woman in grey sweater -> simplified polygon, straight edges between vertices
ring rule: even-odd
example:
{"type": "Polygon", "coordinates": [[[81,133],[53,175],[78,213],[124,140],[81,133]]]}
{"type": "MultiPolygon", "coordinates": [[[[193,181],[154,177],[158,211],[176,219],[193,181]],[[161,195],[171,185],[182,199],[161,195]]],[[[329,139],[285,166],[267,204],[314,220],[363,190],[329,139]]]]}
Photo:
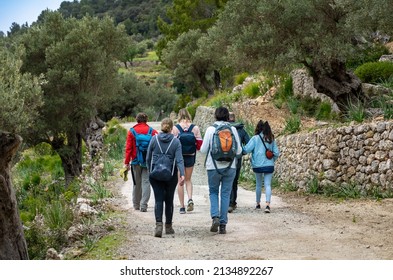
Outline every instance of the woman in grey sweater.
{"type": "Polygon", "coordinates": [[[149,176],[149,180],[154,192],[155,202],[155,206],[154,210],[156,223],[156,227],[154,235],[156,237],[162,237],[164,204],[165,204],[165,234],[173,234],[175,233],[173,229],[172,224],[174,205],[174,195],[178,180],[178,170],[180,174],[180,183],[184,182],[184,177],[185,171],[180,141],[171,134],[173,123],[171,119],[166,118],[161,121],[161,133],[152,137],[148,149],[146,159],[149,172],[151,172],[155,164],[162,153],[166,154],[170,160],[171,164],[170,168],[172,171],[172,177],[168,180],[163,180],[149,176]]]}

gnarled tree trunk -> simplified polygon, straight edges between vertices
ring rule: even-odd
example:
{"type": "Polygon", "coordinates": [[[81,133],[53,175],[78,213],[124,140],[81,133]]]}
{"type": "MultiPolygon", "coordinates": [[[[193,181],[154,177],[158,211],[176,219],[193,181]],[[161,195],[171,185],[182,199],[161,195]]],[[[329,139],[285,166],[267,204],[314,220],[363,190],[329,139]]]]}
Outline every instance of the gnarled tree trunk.
{"type": "Polygon", "coordinates": [[[11,183],[10,172],[12,158],[16,152],[22,140],[20,136],[6,132],[0,130],[0,259],[5,260],[23,260],[28,259],[28,254],[26,241],[24,235],[22,224],[19,215],[15,193],[11,183]]]}
{"type": "Polygon", "coordinates": [[[57,152],[61,159],[63,168],[65,175],[65,187],[67,188],[74,178],[79,176],[82,171],[82,137],[80,133],[76,133],[72,135],[67,135],[67,142],[64,138],[60,137],[59,138],[55,137],[51,143],[53,149],[57,152]]]}
{"type": "Polygon", "coordinates": [[[337,60],[329,61],[330,65],[322,65],[320,62],[316,63],[315,61],[311,67],[312,74],[314,81],[314,86],[320,94],[322,93],[330,97],[334,101],[335,101],[340,108],[345,110],[348,103],[356,99],[363,100],[364,98],[363,94],[361,90],[361,82],[354,74],[347,71],[344,63],[337,60]]]}

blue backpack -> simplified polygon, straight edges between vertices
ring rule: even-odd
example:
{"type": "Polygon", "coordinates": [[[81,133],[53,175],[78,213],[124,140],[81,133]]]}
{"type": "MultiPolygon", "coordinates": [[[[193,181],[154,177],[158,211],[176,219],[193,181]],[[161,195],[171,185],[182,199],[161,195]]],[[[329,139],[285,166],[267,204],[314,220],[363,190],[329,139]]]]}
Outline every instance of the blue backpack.
{"type": "Polygon", "coordinates": [[[187,130],[182,130],[184,129],[178,123],[176,126],[178,129],[180,133],[179,133],[178,137],[181,143],[182,149],[182,154],[185,155],[191,155],[195,154],[196,150],[196,139],[194,134],[192,131],[194,124],[191,124],[187,130]]]}
{"type": "Polygon", "coordinates": [[[140,134],[136,132],[134,128],[129,129],[133,134],[136,140],[137,155],[135,159],[134,158],[131,164],[135,165],[137,164],[143,167],[146,167],[146,159],[147,151],[150,141],[152,137],[153,128],[151,127],[150,126],[147,134],[140,134]]]}

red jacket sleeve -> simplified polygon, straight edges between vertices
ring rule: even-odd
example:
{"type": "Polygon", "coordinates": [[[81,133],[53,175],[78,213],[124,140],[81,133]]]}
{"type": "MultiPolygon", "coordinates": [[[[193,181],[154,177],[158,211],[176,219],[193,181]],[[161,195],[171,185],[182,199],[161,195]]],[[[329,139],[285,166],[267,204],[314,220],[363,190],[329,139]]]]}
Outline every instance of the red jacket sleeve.
{"type": "Polygon", "coordinates": [[[125,157],[124,164],[128,165],[136,156],[136,149],[135,138],[131,131],[129,130],[127,134],[126,144],[125,151],[125,157]]]}

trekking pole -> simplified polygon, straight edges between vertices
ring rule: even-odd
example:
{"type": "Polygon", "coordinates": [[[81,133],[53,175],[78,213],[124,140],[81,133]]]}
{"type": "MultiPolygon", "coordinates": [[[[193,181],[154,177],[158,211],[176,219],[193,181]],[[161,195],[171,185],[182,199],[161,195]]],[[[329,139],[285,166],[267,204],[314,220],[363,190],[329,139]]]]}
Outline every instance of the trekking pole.
{"type": "Polygon", "coordinates": [[[134,172],[133,167],[133,166],[131,163],[130,166],[131,168],[130,169],[132,177],[133,185],[135,186],[136,185],[134,172]]]}

